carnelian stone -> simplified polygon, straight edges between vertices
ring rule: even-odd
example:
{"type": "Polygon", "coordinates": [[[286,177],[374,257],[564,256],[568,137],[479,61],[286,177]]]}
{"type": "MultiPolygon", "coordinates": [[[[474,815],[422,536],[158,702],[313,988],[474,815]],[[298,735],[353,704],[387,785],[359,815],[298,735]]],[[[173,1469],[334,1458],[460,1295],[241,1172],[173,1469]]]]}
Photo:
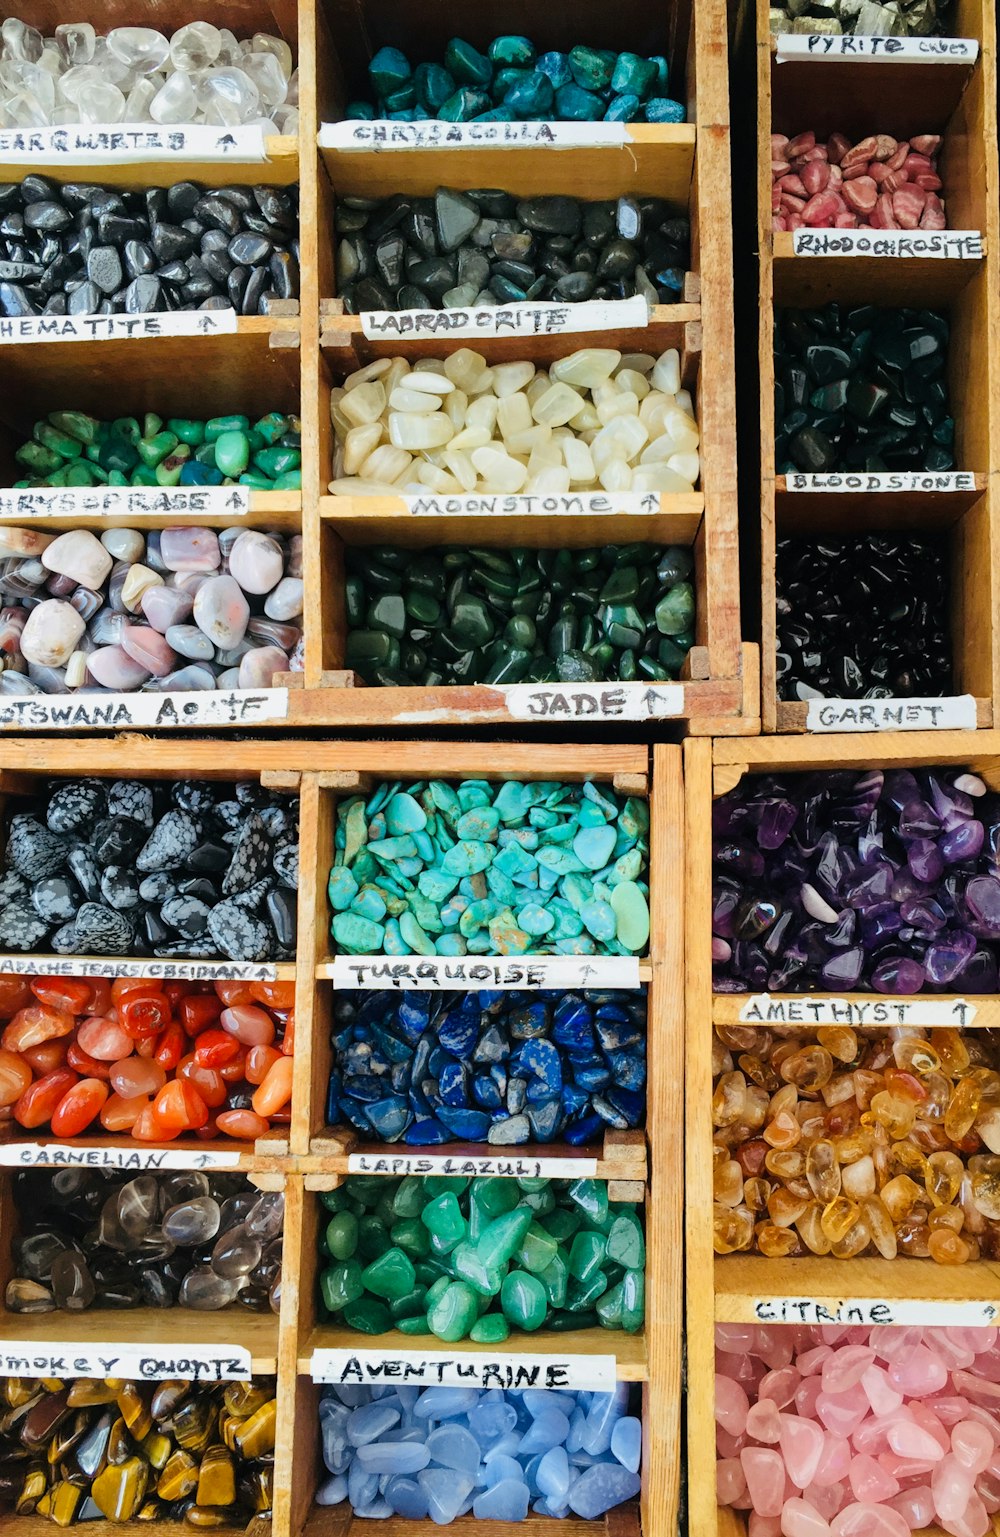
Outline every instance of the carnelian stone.
{"type": "Polygon", "coordinates": [[[85,1130],[98,1115],[110,1094],[107,1084],[96,1078],[81,1079],[64,1095],[51,1116],[51,1131],[58,1136],[73,1137],[85,1130]]]}
{"type": "Polygon", "coordinates": [[[211,1028],[201,1032],[197,1039],[195,1050],[195,1058],[201,1066],[218,1069],[238,1056],[240,1043],[223,1029],[211,1028]]]}
{"type": "Polygon", "coordinates": [[[205,1124],[208,1118],[208,1107],[195,1086],[182,1079],[174,1079],[166,1084],[158,1093],[153,1104],[153,1113],[158,1124],[168,1130],[182,1131],[195,1129],[205,1124]]]}
{"type": "Polygon", "coordinates": [[[190,996],[180,1000],[179,1012],[181,1022],[189,1037],[195,1037],[206,1029],[217,1024],[222,1011],[221,1001],[212,994],[190,996]]]}
{"type": "Polygon", "coordinates": [[[175,1020],[165,1029],[157,1044],[152,1058],[169,1072],[175,1068],[186,1050],[187,1042],[184,1031],[175,1020]]]}
{"type": "Polygon", "coordinates": [[[154,1104],[150,1102],[143,1107],[132,1125],[131,1133],[134,1138],[147,1142],[170,1141],[180,1135],[182,1127],[167,1126],[157,1117],[154,1104]]]}
{"type": "Polygon", "coordinates": [[[73,1014],[89,1013],[92,997],[92,984],[82,979],[42,977],[31,980],[30,990],[39,1001],[47,1006],[73,1014]]]}
{"type": "Polygon", "coordinates": [[[158,1035],[171,1021],[171,1006],[163,993],[150,996],[131,996],[120,1001],[119,1011],[121,1024],[128,1035],[135,1040],[148,1039],[158,1035]]]}
{"type": "Polygon", "coordinates": [[[290,1100],[292,1091],[293,1059],[282,1056],[269,1070],[266,1076],[253,1095],[252,1104],[254,1111],[263,1117],[272,1115],[290,1100]]]}
{"type": "Polygon", "coordinates": [[[272,1065],[281,1059],[281,1052],[269,1045],[251,1047],[247,1055],[245,1075],[248,1082],[255,1085],[262,1083],[272,1065]]]}
{"type": "Polygon", "coordinates": [[[219,981],[214,984],[214,991],[225,1007],[243,1006],[253,1002],[253,984],[241,981],[219,981]]]}
{"type": "Polygon", "coordinates": [[[286,1010],[294,1007],[295,995],[295,982],[275,981],[273,982],[254,982],[250,984],[251,998],[273,1010],[286,1010]]]}
{"type": "Polygon", "coordinates": [[[295,1027],[295,1017],[294,1010],[289,1012],[281,1045],[282,1052],[286,1055],[292,1055],[294,1051],[295,1027]]]}
{"type": "Polygon", "coordinates": [[[245,1079],[247,1049],[239,1045],[236,1057],[221,1066],[218,1070],[226,1083],[237,1084],[242,1083],[245,1079]]]}
{"type": "Polygon", "coordinates": [[[32,1001],[33,994],[27,981],[19,977],[7,975],[0,977],[0,1018],[7,1019],[32,1001]]]}
{"type": "Polygon", "coordinates": [[[211,984],[197,983],[189,981],[175,980],[163,983],[163,990],[169,1001],[172,1009],[176,1013],[181,1000],[187,996],[204,990],[211,991],[211,984]]]}
{"type": "Polygon", "coordinates": [[[226,1082],[218,1070],[204,1067],[199,1064],[195,1055],[191,1054],[182,1059],[177,1068],[177,1076],[185,1081],[194,1085],[209,1109],[217,1109],[226,1102],[228,1092],[226,1082]]]}
{"type": "Polygon", "coordinates": [[[15,1104],[31,1083],[33,1074],[30,1067],[20,1056],[0,1048],[0,1107],[6,1108],[15,1104]]]}
{"type": "Polygon", "coordinates": [[[20,1009],[5,1027],[0,1043],[5,1049],[17,1052],[49,1040],[71,1034],[77,1024],[74,1016],[63,1010],[55,1009],[42,1004],[20,1009]]]}
{"type": "Polygon", "coordinates": [[[77,1081],[77,1074],[68,1068],[61,1068],[33,1082],[24,1092],[14,1107],[14,1118],[25,1128],[34,1129],[47,1123],[58,1104],[77,1081]]]}
{"type": "Polygon", "coordinates": [[[111,1065],[108,1061],[95,1058],[82,1048],[77,1039],[69,1043],[66,1053],[66,1064],[82,1076],[92,1078],[108,1079],[111,1071],[111,1065]]]}
{"type": "Polygon", "coordinates": [[[116,1133],[132,1130],[142,1111],[151,1107],[151,1101],[146,1095],[140,1095],[130,1098],[124,1098],[116,1093],[112,1093],[100,1111],[100,1122],[109,1132],[116,1133]]]}
{"type": "Polygon", "coordinates": [[[154,1061],[131,1056],[115,1064],[110,1071],[110,1079],[112,1087],[116,1094],[125,1099],[156,1094],[166,1084],[166,1072],[160,1064],[154,1061]]]}
{"type": "Polygon", "coordinates": [[[269,1122],[251,1110],[234,1110],[221,1113],[215,1118],[218,1131],[232,1137],[245,1140],[253,1140],[266,1134],[269,1128],[269,1122]]]}
{"type": "Polygon", "coordinates": [[[111,985],[112,1000],[116,1005],[123,999],[130,996],[160,996],[163,992],[163,987],[156,979],[144,978],[123,977],[114,979],[111,985]]]}
{"type": "Polygon", "coordinates": [[[37,1075],[46,1075],[65,1065],[67,1054],[67,1039],[64,1037],[41,1043],[39,1045],[27,1048],[19,1054],[37,1075]]]}
{"type": "Polygon", "coordinates": [[[275,1026],[269,1014],[264,1009],[250,1005],[228,1008],[223,1011],[220,1018],[221,1027],[244,1045],[250,1047],[258,1045],[269,1044],[275,1037],[275,1026]]]}
{"type": "Polygon", "coordinates": [[[92,997],[85,1011],[87,1014],[107,1016],[113,1005],[111,978],[98,978],[90,981],[92,997]]]}
{"type": "Polygon", "coordinates": [[[109,1018],[91,1017],[79,1024],[76,1038],[80,1047],[91,1055],[105,1062],[118,1061],[132,1054],[134,1042],[121,1024],[109,1018]]]}

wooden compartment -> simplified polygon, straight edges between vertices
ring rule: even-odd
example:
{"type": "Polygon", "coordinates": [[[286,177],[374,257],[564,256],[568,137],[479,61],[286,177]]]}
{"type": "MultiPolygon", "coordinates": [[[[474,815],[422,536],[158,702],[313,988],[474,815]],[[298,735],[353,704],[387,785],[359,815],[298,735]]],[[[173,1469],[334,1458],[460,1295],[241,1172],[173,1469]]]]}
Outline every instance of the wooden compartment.
{"type": "Polygon", "coordinates": [[[776,699],[775,539],[785,533],[821,532],[846,536],[858,528],[947,532],[953,553],[955,691],[975,695],[979,727],[990,727],[1000,678],[1000,642],[992,616],[996,605],[997,517],[991,479],[1000,428],[996,418],[998,306],[998,243],[995,44],[994,9],[978,0],[959,0],[950,19],[952,34],[979,42],[978,61],[825,60],[815,57],[778,61],[764,0],[744,0],[732,8],[747,101],[756,88],[756,240],[746,229],[741,255],[759,254],[759,285],[754,318],[747,300],[747,356],[752,357],[754,326],[758,348],[756,379],[748,362],[744,401],[754,412],[759,389],[759,467],[754,473],[752,428],[747,437],[749,496],[759,495],[760,529],[749,547],[759,550],[763,730],[767,732],[804,730],[806,705],[776,699]],[[925,307],[946,313],[951,327],[948,369],[952,412],[956,419],[956,470],[966,472],[965,489],[867,493],[862,485],[817,493],[795,488],[796,477],[777,474],[774,447],[774,310],[820,306],[833,300],[893,307],[925,307]],[[979,231],[984,252],[980,258],[796,256],[791,233],[771,232],[770,132],[795,134],[811,127],[820,135],[840,131],[856,139],[870,133],[942,133],[939,161],[949,228],[979,231]]]}

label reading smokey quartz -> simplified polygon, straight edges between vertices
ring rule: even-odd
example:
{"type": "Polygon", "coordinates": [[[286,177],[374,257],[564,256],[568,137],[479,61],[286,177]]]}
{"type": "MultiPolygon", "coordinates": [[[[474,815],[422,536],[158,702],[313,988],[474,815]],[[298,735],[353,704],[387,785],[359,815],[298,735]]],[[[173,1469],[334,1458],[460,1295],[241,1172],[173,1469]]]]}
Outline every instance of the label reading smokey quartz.
{"type": "Polygon", "coordinates": [[[246,1349],[237,1345],[145,1346],[112,1343],[70,1343],[42,1346],[32,1342],[0,1339],[0,1376],[24,1376],[61,1379],[82,1377],[99,1379],[112,1378],[152,1381],[181,1379],[196,1382],[243,1381],[251,1376],[251,1357],[246,1349]]]}
{"type": "Polygon", "coordinates": [[[461,123],[429,119],[415,122],[387,120],[353,120],[321,125],[319,137],[320,148],[336,150],[395,150],[441,148],[521,148],[528,146],[559,148],[622,147],[630,137],[625,124],[618,122],[552,122],[546,121],[461,123]]]}
{"type": "Polygon", "coordinates": [[[973,63],[979,56],[978,40],[940,37],[900,37],[814,34],[795,35],[782,33],[776,37],[776,56],[778,62],[815,58],[830,60],[882,61],[905,63],[918,62],[973,63]]]}
{"type": "Polygon", "coordinates": [[[937,259],[981,259],[984,255],[981,232],[973,230],[940,231],[936,232],[915,230],[879,231],[866,229],[852,230],[818,230],[801,228],[793,231],[793,248],[795,256],[814,256],[881,257],[937,259]]]}
{"type": "Polygon", "coordinates": [[[777,996],[761,994],[749,996],[740,1008],[740,1022],[765,1024],[875,1026],[951,1027],[963,1028],[972,1024],[977,1012],[977,1007],[960,998],[920,997],[901,1000],[887,996],[869,998],[821,997],[806,994],[777,996]]]}
{"type": "Polygon", "coordinates": [[[165,336],[193,337],[234,333],[238,327],[235,309],[222,309],[156,313],[76,316],[49,316],[41,315],[0,319],[0,344],[16,344],[110,340],[149,340],[165,336]]]}
{"type": "Polygon", "coordinates": [[[647,301],[640,295],[629,299],[562,304],[547,302],[526,302],[503,306],[464,309],[377,311],[360,313],[364,338],[396,340],[401,337],[448,336],[460,338],[522,336],[600,331],[644,327],[650,322],[647,301]]]}
{"type": "Polygon", "coordinates": [[[897,492],[931,492],[935,493],[972,492],[976,491],[975,476],[972,472],[942,471],[938,472],[842,472],[816,474],[793,472],[786,475],[786,487],[787,491],[814,493],[856,493],[875,494],[897,492]]]}
{"type": "Polygon", "coordinates": [[[514,719],[525,720],[553,719],[562,722],[594,722],[602,719],[635,721],[679,716],[684,710],[684,689],[682,684],[651,684],[644,682],[599,684],[518,684],[501,687],[507,709],[514,719]]]}
{"type": "Polygon", "coordinates": [[[63,956],[10,954],[0,956],[0,973],[30,976],[98,977],[113,978],[151,978],[164,981],[275,981],[278,976],[276,965],[270,963],[221,960],[171,960],[152,958],[85,957],[75,955],[63,956]]]}
{"type": "Polygon", "coordinates": [[[994,1303],[975,1301],[918,1300],[907,1299],[887,1301],[883,1299],[851,1298],[821,1302],[809,1298],[791,1297],[760,1300],[753,1305],[753,1317],[760,1322],[816,1325],[881,1326],[897,1325],[969,1327],[989,1325],[995,1322],[999,1309],[994,1303]]]}
{"type": "Polygon", "coordinates": [[[382,1153],[352,1153],[348,1155],[348,1173],[353,1174],[428,1177],[432,1176],[569,1179],[596,1177],[598,1160],[591,1158],[553,1157],[495,1153],[471,1153],[463,1155],[406,1153],[393,1150],[382,1153]]]}
{"type": "Polygon", "coordinates": [[[835,699],[812,699],[808,701],[806,729],[813,732],[847,732],[913,730],[975,730],[977,726],[976,700],[970,695],[936,698],[883,699],[867,700],[835,699]]]}
{"type": "Polygon", "coordinates": [[[0,1167],[55,1167],[70,1166],[131,1172],[178,1170],[229,1169],[238,1167],[240,1156],[239,1150],[158,1149],[151,1147],[125,1147],[74,1145],[69,1144],[12,1142],[0,1145],[0,1167]]]}
{"type": "Polygon", "coordinates": [[[0,488],[0,518],[34,519],[51,517],[104,516],[222,517],[239,518],[248,514],[250,506],[250,492],[248,486],[178,487],[118,487],[101,485],[89,487],[0,488]]]}
{"type": "Polygon", "coordinates": [[[523,1357],[510,1353],[499,1356],[486,1353],[441,1351],[426,1355],[418,1351],[389,1352],[386,1348],[374,1350],[314,1349],[310,1369],[313,1380],[322,1383],[382,1385],[401,1382],[421,1386],[453,1385],[521,1390],[528,1388],[610,1391],[616,1386],[616,1360],[613,1355],[532,1355],[523,1357]]]}
{"type": "Polygon", "coordinates": [[[487,990],[581,989],[636,988],[640,985],[638,958],[622,956],[560,956],[370,957],[343,955],[335,957],[328,969],[335,989],[381,989],[434,990],[471,988],[487,990]]]}
{"type": "Polygon", "coordinates": [[[80,125],[0,130],[0,161],[12,164],[38,164],[93,165],[108,162],[135,162],[153,158],[201,161],[261,161],[265,159],[264,139],[260,127],[224,127],[205,125],[80,125]]]}
{"type": "Polygon", "coordinates": [[[409,515],[438,517],[461,516],[505,516],[528,517],[557,516],[653,516],[661,511],[660,494],[654,493],[622,492],[582,492],[584,493],[546,494],[541,493],[443,496],[405,496],[400,499],[409,515]]]}
{"type": "Polygon", "coordinates": [[[76,729],[82,727],[117,729],[132,727],[172,728],[238,725],[285,719],[288,713],[288,689],[277,688],[260,690],[213,690],[182,692],[148,692],[117,694],[95,694],[0,696],[0,726],[18,729],[76,729]]]}

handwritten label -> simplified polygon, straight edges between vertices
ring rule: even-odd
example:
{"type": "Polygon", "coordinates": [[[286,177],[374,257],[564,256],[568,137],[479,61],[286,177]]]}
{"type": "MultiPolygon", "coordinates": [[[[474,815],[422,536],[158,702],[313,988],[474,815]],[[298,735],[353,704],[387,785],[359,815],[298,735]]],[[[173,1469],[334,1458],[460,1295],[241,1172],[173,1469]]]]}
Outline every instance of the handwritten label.
{"type": "Polygon", "coordinates": [[[907,1299],[890,1301],[871,1298],[851,1298],[821,1302],[807,1298],[764,1298],[753,1305],[753,1317],[760,1322],[816,1325],[829,1324],[875,1326],[906,1325],[932,1325],[960,1327],[989,1325],[996,1321],[1000,1309],[992,1302],[925,1300],[907,1299]]]}
{"type": "Polygon", "coordinates": [[[943,471],[939,472],[873,472],[816,474],[793,472],[786,475],[786,487],[788,491],[812,493],[857,493],[874,494],[898,492],[926,492],[935,493],[972,492],[976,491],[975,476],[972,472],[943,471]]]}
{"type": "Polygon", "coordinates": [[[654,516],[661,511],[660,493],[624,492],[620,493],[584,492],[575,494],[514,494],[439,496],[408,496],[401,498],[407,512],[413,516],[503,516],[530,517],[553,516],[654,516]]]}
{"type": "Polygon", "coordinates": [[[884,36],[871,36],[781,33],[776,37],[776,56],[779,63],[810,58],[829,60],[885,61],[905,63],[914,62],[973,63],[978,58],[979,44],[977,40],[939,37],[922,37],[904,38],[884,36]]]}
{"type": "Polygon", "coordinates": [[[115,957],[97,957],[11,954],[0,956],[0,974],[43,976],[128,978],[152,978],[165,981],[275,981],[279,975],[273,963],[220,960],[202,960],[178,961],[153,958],[127,959],[115,957]]]}
{"type": "Polygon", "coordinates": [[[560,148],[622,147],[631,138],[622,122],[456,122],[429,119],[415,122],[403,122],[390,120],[348,121],[320,125],[319,148],[344,151],[359,150],[396,150],[463,147],[518,148],[537,146],[560,148]]]}
{"type": "Polygon", "coordinates": [[[257,690],[213,690],[182,692],[141,692],[137,693],[4,696],[0,700],[0,726],[16,729],[54,729],[150,727],[161,728],[236,725],[286,719],[288,712],[288,689],[277,688],[257,690]]]}
{"type": "Polygon", "coordinates": [[[611,1391],[616,1385],[616,1358],[611,1355],[519,1356],[510,1352],[500,1357],[486,1353],[440,1351],[428,1356],[418,1351],[387,1352],[385,1348],[378,1350],[314,1349],[310,1369],[313,1380],[320,1383],[383,1385],[387,1382],[406,1382],[421,1386],[457,1385],[510,1389],[536,1388],[611,1391]]]}
{"type": "Polygon", "coordinates": [[[938,259],[981,259],[984,254],[981,232],[973,230],[930,232],[905,230],[891,231],[854,230],[822,231],[802,228],[793,231],[793,249],[796,256],[888,257],[938,259]]]}
{"type": "Polygon", "coordinates": [[[852,732],[898,730],[975,730],[977,726],[976,699],[970,695],[937,698],[895,698],[855,700],[847,699],[812,699],[808,701],[806,730],[816,732],[852,732]]]}
{"type": "Polygon", "coordinates": [[[160,1149],[149,1147],[94,1146],[48,1143],[0,1142],[0,1166],[25,1167],[44,1167],[71,1166],[128,1171],[152,1170],[231,1169],[239,1166],[240,1154],[238,1150],[160,1149]]]}
{"type": "Polygon", "coordinates": [[[649,325],[649,309],[646,299],[639,295],[629,299],[572,303],[526,302],[503,306],[464,309],[375,311],[361,313],[362,333],[366,339],[395,339],[406,336],[500,337],[510,335],[526,336],[640,328],[649,325]]]}
{"type": "Polygon", "coordinates": [[[79,342],[103,340],[148,340],[165,336],[193,337],[236,333],[237,317],[234,308],[223,309],[109,315],[51,316],[41,315],[0,319],[0,344],[22,344],[46,342],[79,342]]]}
{"type": "Polygon", "coordinates": [[[651,684],[644,682],[588,684],[514,684],[502,688],[506,706],[512,717],[519,720],[555,719],[561,722],[585,721],[590,724],[599,719],[628,720],[635,721],[679,716],[684,710],[684,689],[682,684],[651,684]]]}
{"type": "Polygon", "coordinates": [[[596,1177],[598,1165],[596,1159],[588,1158],[475,1154],[449,1155],[434,1155],[388,1151],[380,1154],[354,1153],[348,1154],[348,1172],[354,1174],[427,1177],[436,1176],[567,1179],[596,1177]]]}
{"type": "MultiPolygon", "coordinates": [[[[100,485],[92,487],[36,488],[0,488],[0,518],[34,519],[51,517],[104,516],[142,517],[147,516],[183,517],[187,516],[239,518],[249,514],[250,492],[247,486],[179,487],[119,487],[100,485]]],[[[0,548],[3,543],[3,533],[0,527],[0,548]]]]}
{"type": "Polygon", "coordinates": [[[978,1008],[961,998],[921,997],[903,1000],[886,997],[858,998],[756,994],[748,997],[741,1007],[739,1017],[741,1022],[768,1024],[845,1025],[855,1027],[896,1026],[965,1028],[973,1023],[978,1008]]]}
{"type": "Polygon", "coordinates": [[[251,1377],[252,1365],[249,1350],[237,1345],[211,1346],[152,1346],[93,1342],[38,1345],[34,1341],[0,1340],[0,1376],[24,1376],[61,1379],[80,1378],[119,1378],[133,1380],[158,1381],[179,1379],[205,1382],[242,1381],[251,1377]]]}
{"type": "Polygon", "coordinates": [[[222,127],[206,125],[158,125],[138,126],[81,124],[66,126],[0,130],[0,162],[12,164],[57,163],[88,165],[102,164],[112,159],[117,163],[141,161],[166,156],[172,159],[200,161],[263,161],[265,157],[264,139],[261,127],[222,127]]]}
{"type": "Polygon", "coordinates": [[[639,958],[618,956],[562,956],[370,957],[342,955],[334,957],[330,968],[334,989],[381,989],[389,987],[412,990],[433,990],[471,988],[482,990],[582,989],[639,988],[639,958]]]}

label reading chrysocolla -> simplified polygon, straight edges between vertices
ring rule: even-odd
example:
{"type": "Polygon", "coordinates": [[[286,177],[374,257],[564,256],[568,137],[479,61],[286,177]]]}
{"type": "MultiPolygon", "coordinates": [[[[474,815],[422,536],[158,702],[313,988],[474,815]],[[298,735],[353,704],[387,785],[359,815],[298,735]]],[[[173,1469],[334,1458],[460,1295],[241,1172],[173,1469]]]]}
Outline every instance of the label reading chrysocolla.
{"type": "Polygon", "coordinates": [[[808,700],[806,729],[812,733],[913,730],[975,730],[977,726],[976,700],[970,695],[935,698],[837,699],[812,699],[808,700]]]}
{"type": "Polygon", "coordinates": [[[791,472],[786,475],[786,490],[793,492],[818,493],[859,493],[870,494],[927,492],[932,493],[970,492],[976,491],[975,475],[971,472],[951,471],[896,472],[845,472],[819,473],[791,472]]]}
{"type": "Polygon", "coordinates": [[[0,344],[17,344],[111,340],[150,340],[166,336],[196,337],[236,333],[237,317],[234,308],[225,309],[105,315],[54,316],[41,315],[0,318],[0,344]]]}
{"type": "Polygon", "coordinates": [[[338,955],[331,964],[334,989],[380,989],[435,990],[467,988],[481,990],[632,989],[640,986],[639,959],[627,956],[462,956],[410,957],[338,955]]]}
{"type": "Polygon", "coordinates": [[[236,161],[259,162],[265,159],[264,137],[260,127],[225,127],[205,125],[79,125],[0,130],[0,161],[13,164],[100,165],[112,159],[116,162],[139,162],[153,158],[199,161],[236,161]]]}
{"type": "Polygon", "coordinates": [[[979,260],[984,254],[981,232],[972,230],[938,231],[904,230],[819,230],[802,228],[793,231],[793,250],[795,255],[822,257],[833,256],[979,260]]]}
{"type": "Polygon", "coordinates": [[[964,1028],[972,1024],[977,1014],[977,1007],[961,998],[920,997],[902,1000],[888,996],[867,998],[819,997],[809,994],[776,996],[768,994],[753,994],[742,1003],[739,1015],[740,1023],[823,1026],[828,1025],[945,1028],[964,1028]]]}
{"type": "Polygon", "coordinates": [[[15,1340],[0,1340],[0,1376],[24,1376],[50,1379],[93,1378],[97,1379],[118,1378],[146,1381],[183,1380],[194,1382],[242,1381],[250,1378],[252,1366],[249,1350],[237,1345],[144,1346],[113,1343],[66,1343],[55,1346],[15,1340]]]}
{"type": "Polygon", "coordinates": [[[592,724],[603,719],[639,721],[679,716],[684,710],[684,686],[676,683],[652,684],[645,682],[598,684],[516,684],[498,687],[512,718],[519,720],[550,719],[568,723],[581,722],[592,724]]]}
{"type": "Polygon", "coordinates": [[[660,493],[621,492],[583,492],[579,493],[542,493],[422,496],[410,495],[400,498],[410,516],[444,517],[455,516],[575,517],[594,516],[655,516],[661,511],[660,493]]]}
{"type": "Polygon", "coordinates": [[[436,148],[520,148],[534,146],[552,148],[594,148],[623,147],[630,138],[626,125],[620,122],[553,122],[545,121],[460,123],[433,119],[410,122],[375,120],[351,120],[321,125],[319,147],[336,151],[429,149],[436,148]]]}
{"type": "Polygon", "coordinates": [[[379,311],[361,311],[362,332],[365,338],[377,340],[427,336],[464,338],[518,336],[577,333],[645,327],[649,324],[649,306],[641,294],[629,299],[572,303],[526,302],[503,306],[463,309],[379,311]]]}
{"type": "Polygon", "coordinates": [[[274,963],[219,960],[171,960],[155,958],[132,959],[113,957],[86,957],[74,955],[33,956],[20,954],[0,955],[0,975],[125,978],[150,978],[161,981],[274,981],[279,977],[274,963]]]}
{"type": "Polygon", "coordinates": [[[996,1304],[984,1301],[964,1301],[857,1298],[831,1299],[821,1302],[811,1298],[790,1297],[761,1299],[753,1305],[754,1318],[761,1323],[866,1326],[919,1326],[971,1327],[995,1324],[1000,1308],[996,1304]]]}
{"type": "Polygon", "coordinates": [[[383,1153],[349,1153],[348,1158],[348,1174],[430,1177],[444,1176],[470,1178],[519,1178],[573,1179],[597,1177],[597,1159],[522,1155],[513,1151],[509,1156],[502,1153],[426,1154],[415,1151],[403,1153],[394,1148],[383,1153]]]}
{"type": "Polygon", "coordinates": [[[911,62],[974,63],[979,55],[979,42],[973,39],[937,37],[910,37],[809,34],[793,34],[781,33],[776,36],[776,57],[778,63],[808,59],[913,63],[911,62]]]}
{"type": "Polygon", "coordinates": [[[616,1358],[611,1355],[493,1355],[486,1353],[441,1351],[426,1355],[417,1351],[390,1351],[384,1347],[378,1350],[314,1349],[310,1369],[314,1382],[359,1385],[409,1384],[419,1386],[466,1386],[483,1388],[612,1391],[616,1382],[616,1358]]]}
{"type": "Polygon", "coordinates": [[[146,692],[122,694],[93,694],[0,696],[0,728],[27,729],[53,729],[153,727],[160,729],[179,727],[209,727],[250,724],[288,718],[288,689],[275,688],[258,690],[213,690],[182,692],[146,692]]]}
{"type": "MultiPolygon", "coordinates": [[[[31,519],[54,517],[103,516],[142,517],[146,516],[242,518],[249,513],[251,492],[247,486],[140,487],[99,485],[90,487],[0,488],[0,518],[31,519]]],[[[0,549],[3,544],[3,530],[0,526],[0,549]]]]}
{"type": "Polygon", "coordinates": [[[48,1143],[0,1142],[0,1167],[62,1167],[67,1166],[130,1172],[180,1170],[233,1169],[239,1166],[240,1154],[238,1150],[161,1149],[139,1145],[132,1147],[48,1143]]]}

